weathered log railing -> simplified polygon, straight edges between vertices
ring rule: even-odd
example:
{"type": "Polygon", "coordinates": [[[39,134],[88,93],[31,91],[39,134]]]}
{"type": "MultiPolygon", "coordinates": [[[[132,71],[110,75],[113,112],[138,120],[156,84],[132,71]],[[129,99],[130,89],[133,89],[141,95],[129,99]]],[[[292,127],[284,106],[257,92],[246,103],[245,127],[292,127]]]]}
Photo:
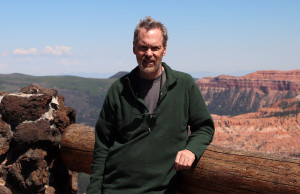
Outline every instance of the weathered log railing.
{"type": "MultiPolygon", "coordinates": [[[[213,146],[210,145],[195,168],[189,171],[182,171],[180,175],[180,183],[178,193],[187,193],[191,194],[206,193],[300,193],[300,159],[296,159],[277,157],[267,155],[239,152],[213,146]]],[[[67,167],[71,170],[79,172],[91,173],[91,164],[93,160],[94,132],[93,128],[78,124],[72,124],[67,129],[62,138],[61,145],[61,156],[67,167]]]]}

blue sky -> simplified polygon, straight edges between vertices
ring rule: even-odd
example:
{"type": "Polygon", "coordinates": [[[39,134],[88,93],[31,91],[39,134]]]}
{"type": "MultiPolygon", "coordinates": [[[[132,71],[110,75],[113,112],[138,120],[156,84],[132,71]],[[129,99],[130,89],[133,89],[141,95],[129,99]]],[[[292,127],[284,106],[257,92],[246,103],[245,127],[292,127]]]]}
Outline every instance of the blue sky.
{"type": "Polygon", "coordinates": [[[33,0],[0,1],[0,74],[19,73],[34,75],[79,75],[91,77],[101,77],[110,75],[119,71],[129,71],[137,65],[132,50],[133,31],[138,21],[146,16],[150,16],[164,23],[169,32],[168,49],[164,61],[174,69],[190,73],[198,77],[223,74],[234,75],[240,75],[259,70],[287,70],[300,69],[300,1],[296,0],[192,0],[173,0],[131,1],[113,0],[109,1],[83,0],[64,1],[53,0],[49,1],[33,0]]]}

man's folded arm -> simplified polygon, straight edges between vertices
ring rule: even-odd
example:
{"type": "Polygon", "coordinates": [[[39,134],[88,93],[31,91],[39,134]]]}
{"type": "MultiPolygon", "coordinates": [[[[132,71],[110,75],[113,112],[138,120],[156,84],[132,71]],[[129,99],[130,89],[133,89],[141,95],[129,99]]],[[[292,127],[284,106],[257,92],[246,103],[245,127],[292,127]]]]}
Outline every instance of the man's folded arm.
{"type": "Polygon", "coordinates": [[[196,157],[196,162],[199,162],[198,161],[203,154],[208,145],[212,142],[213,137],[214,133],[215,130],[213,121],[211,116],[208,110],[204,100],[197,85],[194,83],[190,89],[189,115],[189,123],[188,123],[190,126],[191,134],[188,139],[187,145],[186,145],[185,149],[187,149],[194,153],[196,157]]]}

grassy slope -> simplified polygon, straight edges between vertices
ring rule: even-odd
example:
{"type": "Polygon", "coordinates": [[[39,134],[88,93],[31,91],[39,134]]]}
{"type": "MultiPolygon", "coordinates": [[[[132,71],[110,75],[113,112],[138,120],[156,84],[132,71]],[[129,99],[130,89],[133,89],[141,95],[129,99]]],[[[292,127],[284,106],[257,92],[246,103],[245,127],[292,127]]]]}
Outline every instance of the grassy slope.
{"type": "Polygon", "coordinates": [[[97,118],[99,114],[104,99],[107,91],[109,87],[115,79],[99,79],[85,78],[73,76],[32,76],[20,74],[0,74],[0,91],[6,91],[10,93],[18,92],[22,88],[31,84],[36,84],[41,86],[45,88],[53,88],[57,90],[61,95],[65,97],[65,104],[75,109],[77,113],[77,123],[84,123],[87,125],[94,126],[97,118]]]}
{"type": "Polygon", "coordinates": [[[0,89],[5,91],[12,92],[17,92],[21,88],[34,83],[34,84],[43,85],[53,88],[73,90],[88,92],[91,95],[105,95],[108,88],[114,80],[112,79],[105,79],[85,78],[73,76],[32,76],[20,74],[0,74],[0,89]]]}

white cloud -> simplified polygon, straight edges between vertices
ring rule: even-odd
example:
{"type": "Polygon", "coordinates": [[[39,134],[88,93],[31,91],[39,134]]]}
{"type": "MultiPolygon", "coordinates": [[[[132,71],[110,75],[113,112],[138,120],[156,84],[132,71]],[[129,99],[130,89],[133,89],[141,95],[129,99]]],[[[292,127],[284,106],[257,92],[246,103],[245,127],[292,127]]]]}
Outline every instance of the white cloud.
{"type": "Polygon", "coordinates": [[[36,48],[31,48],[27,50],[23,49],[21,49],[18,48],[14,50],[13,53],[15,55],[37,55],[37,53],[38,53],[36,48]]]}
{"type": "Polygon", "coordinates": [[[64,55],[71,55],[71,48],[67,46],[57,46],[54,48],[50,46],[46,46],[42,51],[41,53],[47,55],[61,56],[64,55]]]}
{"type": "MultiPolygon", "coordinates": [[[[34,56],[43,55],[58,56],[71,55],[71,47],[65,46],[57,46],[53,47],[49,46],[47,46],[40,51],[36,48],[31,48],[27,50],[26,49],[22,49],[18,48],[13,51],[13,55],[27,55],[34,56]]],[[[2,53],[2,56],[7,56],[8,54],[9,53],[6,52],[2,53]]]]}

